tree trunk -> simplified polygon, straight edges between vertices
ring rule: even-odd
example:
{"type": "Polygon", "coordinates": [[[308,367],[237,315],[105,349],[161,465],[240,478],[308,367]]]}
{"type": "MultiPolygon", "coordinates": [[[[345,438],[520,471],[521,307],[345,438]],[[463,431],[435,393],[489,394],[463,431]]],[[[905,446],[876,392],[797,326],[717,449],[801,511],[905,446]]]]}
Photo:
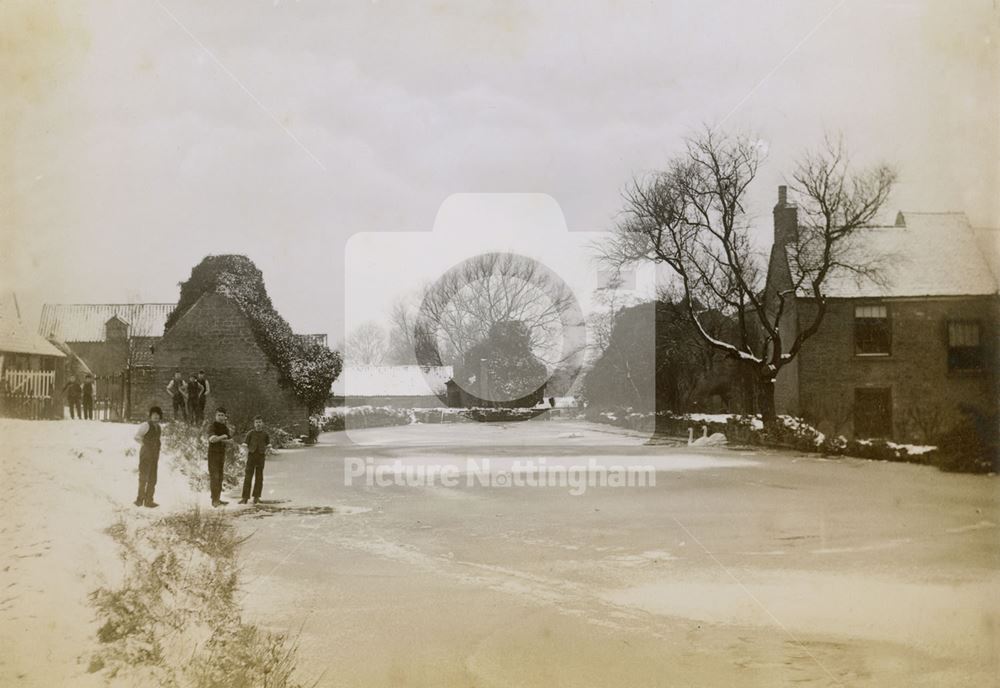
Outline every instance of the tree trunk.
{"type": "Polygon", "coordinates": [[[775,401],[775,384],[773,380],[769,379],[764,379],[760,381],[760,403],[762,418],[765,429],[770,430],[777,424],[777,419],[775,401]]]}

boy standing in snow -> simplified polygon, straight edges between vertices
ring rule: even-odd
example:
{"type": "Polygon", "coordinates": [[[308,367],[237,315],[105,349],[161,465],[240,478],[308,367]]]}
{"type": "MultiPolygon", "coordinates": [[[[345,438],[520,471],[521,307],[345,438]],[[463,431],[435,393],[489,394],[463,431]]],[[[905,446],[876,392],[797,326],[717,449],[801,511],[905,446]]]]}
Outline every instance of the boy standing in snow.
{"type": "Polygon", "coordinates": [[[258,505],[262,492],[263,472],[266,453],[270,446],[269,436],[264,430],[263,418],[257,415],[254,419],[254,429],[247,434],[244,443],[247,447],[248,454],[240,504],[246,504],[251,495],[251,482],[253,479],[253,503],[258,505]]]}
{"type": "Polygon", "coordinates": [[[138,491],[135,505],[154,508],[159,505],[153,501],[154,492],[157,479],[157,470],[161,444],[161,434],[160,421],[162,417],[162,412],[159,406],[154,406],[149,409],[148,420],[140,425],[134,439],[140,444],[139,463],[139,476],[138,491]]]}
{"type": "Polygon", "coordinates": [[[224,464],[227,445],[232,444],[232,433],[226,422],[227,418],[226,410],[221,407],[216,410],[215,419],[208,431],[208,466],[210,481],[210,491],[213,508],[229,503],[221,500],[221,496],[224,464]]]}

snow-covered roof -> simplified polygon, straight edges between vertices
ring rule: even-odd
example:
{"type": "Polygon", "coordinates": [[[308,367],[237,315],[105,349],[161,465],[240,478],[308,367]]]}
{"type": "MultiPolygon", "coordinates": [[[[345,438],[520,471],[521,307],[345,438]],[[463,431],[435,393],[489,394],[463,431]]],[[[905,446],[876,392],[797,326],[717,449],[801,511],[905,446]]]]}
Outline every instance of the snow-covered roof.
{"type": "Polygon", "coordinates": [[[973,228],[975,234],[984,258],[988,264],[993,274],[1000,283],[1000,229],[996,228],[973,228]]]}
{"type": "Polygon", "coordinates": [[[404,397],[411,396],[415,397],[442,394],[446,391],[445,383],[452,378],[453,370],[451,366],[426,367],[415,365],[387,366],[355,366],[347,365],[333,384],[332,395],[342,397],[372,397],[383,396],[404,397]]]}
{"type": "Polygon", "coordinates": [[[146,303],[142,304],[44,304],[37,333],[45,337],[54,337],[65,342],[99,342],[105,340],[105,323],[115,316],[129,325],[129,335],[134,336],[159,336],[163,334],[167,318],[176,305],[172,303],[146,303]]]}
{"type": "Polygon", "coordinates": [[[57,357],[61,358],[65,356],[63,352],[25,325],[21,319],[16,297],[12,294],[8,294],[0,302],[0,352],[28,354],[57,357]]]}
{"type": "Polygon", "coordinates": [[[58,340],[52,340],[50,343],[56,348],[63,353],[68,360],[72,369],[78,374],[92,374],[93,372],[82,358],[77,354],[65,343],[58,340]]]}
{"type": "Polygon", "coordinates": [[[927,213],[899,212],[895,225],[874,227],[858,230],[854,237],[856,248],[869,257],[884,256],[883,284],[845,272],[831,273],[824,284],[825,295],[834,298],[944,296],[969,296],[998,294],[998,279],[984,253],[984,243],[970,225],[964,213],[927,213]]]}

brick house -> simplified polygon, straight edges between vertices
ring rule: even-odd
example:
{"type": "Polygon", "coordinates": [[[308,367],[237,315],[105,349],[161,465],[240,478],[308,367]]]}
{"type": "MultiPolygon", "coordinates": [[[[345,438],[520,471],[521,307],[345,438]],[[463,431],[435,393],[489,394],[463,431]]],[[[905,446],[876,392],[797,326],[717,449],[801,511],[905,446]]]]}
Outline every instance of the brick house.
{"type": "MultiPolygon", "coordinates": [[[[885,257],[882,284],[845,273],[833,274],[826,280],[827,312],[818,333],[806,342],[797,358],[779,372],[775,389],[776,412],[804,417],[825,432],[858,438],[873,437],[924,442],[961,420],[963,405],[989,414],[997,411],[998,330],[1000,299],[994,265],[995,247],[985,243],[963,213],[899,213],[894,225],[865,228],[855,236],[865,253],[885,257]]],[[[797,208],[787,201],[783,186],[774,213],[774,239],[768,272],[769,291],[790,284],[787,248],[798,232],[797,208]]],[[[783,340],[788,342],[800,324],[809,322],[817,303],[803,293],[792,299],[790,317],[783,318],[783,340]]]]}
{"type": "MultiPolygon", "coordinates": [[[[175,370],[181,372],[185,379],[193,372],[205,370],[211,389],[206,416],[217,406],[225,406],[231,418],[247,420],[257,413],[263,415],[268,425],[282,427],[296,435],[308,432],[308,408],[287,388],[279,382],[279,370],[258,344],[248,318],[233,300],[219,293],[206,292],[156,342],[144,365],[132,370],[132,414],[138,417],[153,404],[161,406],[169,418],[171,405],[166,388],[175,370]]],[[[325,335],[301,335],[313,341],[325,343],[325,335]]]]}

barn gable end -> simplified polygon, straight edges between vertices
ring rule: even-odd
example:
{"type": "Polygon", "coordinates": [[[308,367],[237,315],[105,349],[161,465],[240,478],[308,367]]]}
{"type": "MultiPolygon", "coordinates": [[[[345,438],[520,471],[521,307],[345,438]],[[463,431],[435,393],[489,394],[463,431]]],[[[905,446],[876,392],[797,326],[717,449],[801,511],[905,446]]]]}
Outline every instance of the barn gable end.
{"type": "Polygon", "coordinates": [[[254,336],[250,322],[234,301],[221,294],[208,291],[179,318],[156,345],[150,368],[136,371],[133,381],[133,408],[135,414],[142,415],[149,406],[155,403],[166,409],[171,408],[165,388],[176,369],[185,377],[204,369],[211,385],[206,417],[218,406],[225,406],[231,418],[238,426],[247,426],[255,414],[263,415],[268,426],[282,427],[296,434],[308,431],[308,409],[286,386],[281,385],[279,371],[260,348],[254,336]]]}

